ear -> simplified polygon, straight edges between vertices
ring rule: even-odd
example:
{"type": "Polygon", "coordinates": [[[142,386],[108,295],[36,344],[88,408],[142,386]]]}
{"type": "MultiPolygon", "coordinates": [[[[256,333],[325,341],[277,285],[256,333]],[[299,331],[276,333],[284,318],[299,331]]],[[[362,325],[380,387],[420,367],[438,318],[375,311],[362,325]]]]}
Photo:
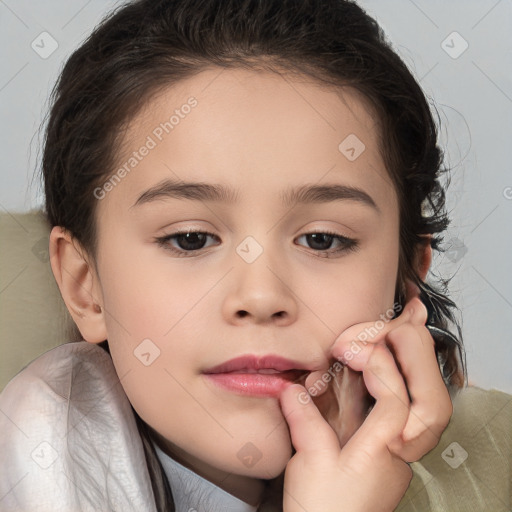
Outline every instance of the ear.
{"type": "Polygon", "coordinates": [[[414,266],[415,270],[421,281],[425,281],[426,277],[432,261],[431,235],[425,235],[423,241],[418,244],[416,248],[416,252],[414,262],[414,266]]]}
{"type": "MultiPolygon", "coordinates": [[[[416,247],[413,263],[414,270],[420,280],[424,282],[431,264],[432,258],[431,235],[425,235],[420,243],[416,247]]],[[[407,278],[405,282],[405,301],[408,302],[414,297],[420,295],[420,289],[413,281],[407,278]]]]}
{"type": "Polygon", "coordinates": [[[93,343],[99,343],[107,339],[107,333],[104,318],[104,310],[100,284],[95,271],[85,258],[83,250],[78,242],[72,238],[69,232],[59,226],[55,226],[52,230],[50,235],[49,250],[51,267],[65,304],[85,341],[93,343]]]}

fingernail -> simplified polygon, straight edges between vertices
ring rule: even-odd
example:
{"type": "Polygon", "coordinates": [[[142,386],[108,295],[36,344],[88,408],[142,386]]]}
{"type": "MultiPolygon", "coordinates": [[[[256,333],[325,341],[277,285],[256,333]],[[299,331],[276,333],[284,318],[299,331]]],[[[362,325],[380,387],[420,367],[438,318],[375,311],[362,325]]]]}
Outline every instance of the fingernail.
{"type": "Polygon", "coordinates": [[[410,321],[423,325],[425,324],[427,319],[428,313],[426,308],[424,304],[420,301],[420,304],[411,309],[410,321]]]}

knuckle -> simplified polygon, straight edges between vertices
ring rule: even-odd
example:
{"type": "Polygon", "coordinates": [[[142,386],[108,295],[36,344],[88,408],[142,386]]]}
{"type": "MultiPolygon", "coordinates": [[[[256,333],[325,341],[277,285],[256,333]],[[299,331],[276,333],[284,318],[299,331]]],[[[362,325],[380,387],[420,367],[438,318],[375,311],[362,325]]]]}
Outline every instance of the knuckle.
{"type": "Polygon", "coordinates": [[[451,403],[439,405],[439,402],[435,401],[430,405],[425,407],[416,413],[425,427],[424,430],[441,431],[445,429],[449,422],[451,417],[452,411],[451,403]]]}
{"type": "Polygon", "coordinates": [[[407,340],[408,343],[414,337],[419,340],[420,336],[417,327],[416,327],[409,323],[404,323],[397,326],[391,330],[387,334],[387,339],[392,342],[397,343],[407,340]]]}

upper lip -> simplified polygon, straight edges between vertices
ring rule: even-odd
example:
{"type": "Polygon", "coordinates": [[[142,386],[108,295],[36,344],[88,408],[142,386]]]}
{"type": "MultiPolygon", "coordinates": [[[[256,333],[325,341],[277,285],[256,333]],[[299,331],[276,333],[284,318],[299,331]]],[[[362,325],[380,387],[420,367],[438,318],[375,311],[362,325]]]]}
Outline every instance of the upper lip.
{"type": "Polygon", "coordinates": [[[253,355],[250,354],[237,357],[203,371],[207,374],[218,373],[223,373],[240,372],[245,371],[255,373],[264,370],[273,370],[277,372],[284,372],[293,370],[306,371],[312,371],[313,369],[310,365],[296,361],[291,360],[277,355],[253,355]]]}

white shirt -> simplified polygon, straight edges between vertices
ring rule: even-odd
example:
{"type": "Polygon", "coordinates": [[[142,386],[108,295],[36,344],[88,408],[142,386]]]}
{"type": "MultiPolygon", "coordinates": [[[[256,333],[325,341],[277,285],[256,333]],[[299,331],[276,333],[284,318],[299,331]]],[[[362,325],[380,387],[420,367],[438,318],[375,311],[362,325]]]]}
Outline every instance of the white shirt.
{"type": "Polygon", "coordinates": [[[246,503],[225,491],[211,482],[203,478],[196,473],[182,465],[166,454],[154,443],[156,452],[163,466],[171,487],[176,507],[176,512],[256,512],[257,508],[246,503]]]}
{"type": "MultiPolygon", "coordinates": [[[[156,512],[153,493],[141,440],[130,403],[120,383],[111,358],[101,347],[85,342],[64,344],[44,353],[17,374],[7,385],[0,395],[0,511],[73,512],[104,511],[133,512],[156,512]]],[[[248,505],[189,470],[158,450],[175,498],[178,512],[225,511],[254,512],[256,508],[248,505]],[[189,489],[194,489],[194,496],[190,495],[189,489]]]]}

